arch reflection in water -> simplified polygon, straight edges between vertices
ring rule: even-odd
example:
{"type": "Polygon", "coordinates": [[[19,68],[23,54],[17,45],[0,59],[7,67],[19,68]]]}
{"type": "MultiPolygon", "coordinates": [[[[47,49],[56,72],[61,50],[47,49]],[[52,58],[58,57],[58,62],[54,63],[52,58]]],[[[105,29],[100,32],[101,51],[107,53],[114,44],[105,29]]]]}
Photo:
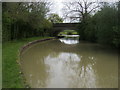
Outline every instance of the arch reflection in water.
{"type": "Polygon", "coordinates": [[[79,43],[79,38],[77,37],[78,38],[75,37],[73,38],[63,38],[59,39],[60,41],[66,44],[75,44],[79,43]]]}

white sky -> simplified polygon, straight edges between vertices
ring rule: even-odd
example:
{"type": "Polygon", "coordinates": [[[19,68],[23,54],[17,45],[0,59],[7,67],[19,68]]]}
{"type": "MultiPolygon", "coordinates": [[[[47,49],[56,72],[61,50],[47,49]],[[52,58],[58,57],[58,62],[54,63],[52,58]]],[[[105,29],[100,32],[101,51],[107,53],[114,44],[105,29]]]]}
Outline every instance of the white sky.
{"type": "Polygon", "coordinates": [[[51,12],[59,14],[61,17],[62,15],[62,14],[63,2],[62,4],[63,0],[50,0],[53,2],[53,6],[52,7],[51,12]]]}

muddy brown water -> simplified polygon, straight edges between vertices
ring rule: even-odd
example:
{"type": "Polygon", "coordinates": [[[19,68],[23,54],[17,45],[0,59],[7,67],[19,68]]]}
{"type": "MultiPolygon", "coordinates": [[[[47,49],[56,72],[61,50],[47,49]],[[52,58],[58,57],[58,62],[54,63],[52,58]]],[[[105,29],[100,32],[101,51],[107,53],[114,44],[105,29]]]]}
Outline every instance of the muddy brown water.
{"type": "Polygon", "coordinates": [[[118,86],[118,55],[117,51],[109,49],[105,47],[98,44],[91,43],[80,41],[65,39],[62,39],[58,40],[53,40],[41,42],[33,45],[26,49],[21,55],[21,67],[27,83],[30,87],[35,88],[117,88],[118,86]]]}

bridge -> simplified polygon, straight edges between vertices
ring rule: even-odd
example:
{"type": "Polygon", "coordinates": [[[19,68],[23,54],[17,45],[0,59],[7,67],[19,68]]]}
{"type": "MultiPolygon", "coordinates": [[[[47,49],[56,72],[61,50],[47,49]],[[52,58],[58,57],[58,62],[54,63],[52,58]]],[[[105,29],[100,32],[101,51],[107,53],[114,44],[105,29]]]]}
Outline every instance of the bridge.
{"type": "Polygon", "coordinates": [[[54,36],[58,35],[59,32],[66,30],[78,30],[78,24],[80,23],[54,23],[53,26],[53,34],[54,36]]]}

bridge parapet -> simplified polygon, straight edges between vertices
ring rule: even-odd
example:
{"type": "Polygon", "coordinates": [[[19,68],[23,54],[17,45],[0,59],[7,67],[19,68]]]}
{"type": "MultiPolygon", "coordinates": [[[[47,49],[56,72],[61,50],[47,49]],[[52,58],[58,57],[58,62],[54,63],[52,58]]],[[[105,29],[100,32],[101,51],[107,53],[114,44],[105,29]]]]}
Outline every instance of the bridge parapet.
{"type": "Polygon", "coordinates": [[[54,22],[53,27],[75,27],[80,23],[55,23],[54,22]]]}
{"type": "Polygon", "coordinates": [[[53,26],[53,32],[54,30],[53,35],[56,36],[57,36],[59,32],[66,30],[78,30],[78,27],[79,23],[54,23],[53,26]]]}

